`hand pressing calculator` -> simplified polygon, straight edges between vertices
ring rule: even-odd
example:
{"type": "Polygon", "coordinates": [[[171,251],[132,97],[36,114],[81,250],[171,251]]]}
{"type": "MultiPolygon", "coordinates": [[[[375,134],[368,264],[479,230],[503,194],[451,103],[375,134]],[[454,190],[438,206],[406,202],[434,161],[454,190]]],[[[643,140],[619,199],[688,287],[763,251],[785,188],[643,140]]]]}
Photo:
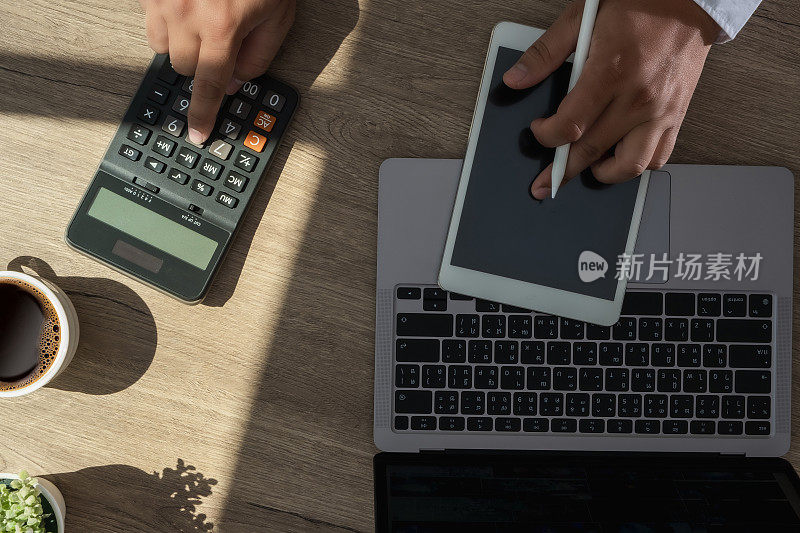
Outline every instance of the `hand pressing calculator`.
{"type": "Polygon", "coordinates": [[[71,247],[187,303],[197,303],[203,299],[297,107],[299,96],[293,88],[266,75],[244,84],[237,94],[224,98],[213,133],[202,147],[188,141],[187,115],[193,80],[175,73],[166,55],[157,55],[153,60],[67,230],[65,238],[71,247]]]}

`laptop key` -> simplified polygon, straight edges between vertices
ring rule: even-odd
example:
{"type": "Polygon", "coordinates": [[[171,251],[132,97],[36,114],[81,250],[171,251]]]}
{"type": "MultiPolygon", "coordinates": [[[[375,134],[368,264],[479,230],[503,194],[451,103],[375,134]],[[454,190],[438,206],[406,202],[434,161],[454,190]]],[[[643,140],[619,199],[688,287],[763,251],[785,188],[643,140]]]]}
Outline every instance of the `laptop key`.
{"type": "Polygon", "coordinates": [[[509,338],[528,339],[532,337],[533,320],[531,316],[527,315],[513,315],[508,317],[508,334],[509,338]]]}
{"type": "Polygon", "coordinates": [[[725,345],[717,344],[707,344],[703,346],[703,367],[715,367],[722,368],[726,366],[727,360],[727,348],[725,345]]]}
{"type": "Polygon", "coordinates": [[[495,366],[476,366],[474,370],[474,385],[476,389],[494,389],[498,388],[498,368],[495,366]]]}
{"type": "Polygon", "coordinates": [[[641,419],[635,421],[635,432],[638,434],[659,434],[661,425],[659,420],[649,419],[641,419]]]}
{"type": "Polygon", "coordinates": [[[462,417],[458,417],[447,416],[439,418],[439,430],[446,431],[463,431],[465,428],[465,419],[462,417]]]}
{"type": "Polygon", "coordinates": [[[523,367],[515,366],[502,366],[500,373],[500,383],[501,389],[508,390],[521,390],[525,388],[525,371],[523,367]]]}
{"type": "Polygon", "coordinates": [[[702,362],[702,350],[700,345],[696,344],[679,344],[677,348],[677,363],[679,367],[700,367],[702,362]]]}
{"type": "Polygon", "coordinates": [[[469,417],[467,420],[467,429],[470,431],[491,431],[493,426],[492,422],[492,418],[488,417],[469,417]]]}
{"type": "Polygon", "coordinates": [[[566,395],[566,415],[572,417],[584,417],[589,415],[590,407],[590,398],[589,394],[574,393],[566,395]]]}
{"type": "Polygon", "coordinates": [[[625,346],[625,366],[647,366],[649,363],[649,345],[645,343],[627,343],[625,346]]]}
{"type": "Polygon", "coordinates": [[[767,318],[772,316],[772,296],[768,294],[751,294],[749,297],[749,316],[760,318],[767,318]]]}
{"type": "Polygon", "coordinates": [[[549,390],[551,383],[551,367],[529,367],[526,372],[527,390],[549,390]]]}
{"type": "Polygon", "coordinates": [[[577,340],[582,340],[584,337],[584,322],[576,320],[564,318],[560,318],[560,335],[562,339],[577,340]]]}
{"type": "Polygon", "coordinates": [[[661,318],[639,318],[639,324],[638,339],[644,341],[653,341],[657,342],[662,340],[663,334],[663,322],[661,318]]]}
{"type": "Polygon", "coordinates": [[[434,398],[434,412],[437,414],[458,414],[459,400],[459,393],[454,391],[436,391],[434,398]]]}
{"type": "Polygon", "coordinates": [[[720,294],[712,293],[700,293],[697,298],[697,315],[700,316],[717,317],[721,315],[722,303],[722,297],[720,294]]]}
{"type": "Polygon", "coordinates": [[[397,316],[397,336],[424,337],[452,337],[453,333],[453,315],[449,314],[407,313],[399,313],[397,316]]]}
{"type": "Polygon", "coordinates": [[[481,299],[476,299],[476,312],[483,312],[496,313],[500,312],[500,304],[496,302],[489,301],[481,299]]]}
{"type": "Polygon", "coordinates": [[[465,365],[450,365],[448,368],[448,388],[455,389],[467,389],[472,387],[472,367],[465,365]]]}
{"type": "Polygon", "coordinates": [[[669,411],[669,401],[667,395],[651,394],[644,395],[644,416],[647,418],[666,418],[669,411]]]}
{"type": "Polygon", "coordinates": [[[539,315],[534,318],[534,337],[537,339],[554,339],[558,337],[558,317],[543,315],[539,315]]]}
{"type": "Polygon", "coordinates": [[[685,370],[683,374],[683,391],[689,393],[703,393],[707,391],[707,384],[708,378],[706,370],[685,370]]]}
{"type": "Polygon", "coordinates": [[[601,394],[592,394],[592,416],[597,417],[611,417],[616,415],[616,395],[601,393],[601,394]]]}
{"type": "Polygon", "coordinates": [[[634,392],[655,392],[655,369],[631,369],[631,390],[634,392]]]}
{"type": "Polygon", "coordinates": [[[482,336],[485,338],[501,338],[505,337],[506,325],[506,317],[503,315],[483,315],[482,320],[482,336]]]}
{"type": "Polygon", "coordinates": [[[582,391],[603,391],[603,368],[581,368],[579,372],[579,389],[582,391]]]}
{"type": "Polygon", "coordinates": [[[723,316],[728,317],[743,317],[747,315],[747,297],[743,294],[725,294],[723,297],[723,316]]]}
{"type": "Polygon", "coordinates": [[[668,370],[659,370],[657,374],[657,392],[679,392],[681,388],[681,371],[672,369],[668,370]]]}
{"type": "Polygon", "coordinates": [[[545,354],[545,343],[541,341],[521,341],[521,362],[524,364],[535,364],[540,365],[544,364],[546,359],[545,354]]]}
{"type": "Polygon", "coordinates": [[[485,393],[480,391],[465,391],[461,393],[461,414],[470,415],[480,415],[485,413],[485,393]]]}
{"type": "Polygon", "coordinates": [[[636,339],[636,327],[637,325],[636,318],[630,317],[621,317],[618,321],[612,328],[613,340],[621,340],[630,341],[636,339]]]}
{"type": "Polygon", "coordinates": [[[527,309],[511,305],[503,304],[502,307],[502,311],[505,313],[514,313],[518,314],[523,313],[532,313],[532,310],[527,309]]]}
{"type": "Polygon", "coordinates": [[[690,430],[691,434],[714,434],[716,425],[714,421],[708,420],[692,420],[690,423],[690,430]]]}
{"type": "Polygon", "coordinates": [[[582,433],[603,433],[605,429],[605,421],[602,419],[580,419],[579,422],[579,431],[582,433]]]}
{"type": "Polygon", "coordinates": [[[430,414],[432,411],[432,392],[424,390],[397,390],[395,393],[395,412],[402,414],[430,414]]]}
{"type": "Polygon", "coordinates": [[[608,433],[633,433],[633,420],[628,420],[612,419],[607,422],[607,429],[608,433]]]}
{"type": "Polygon", "coordinates": [[[591,340],[609,340],[611,336],[611,328],[608,326],[603,326],[587,323],[586,326],[586,339],[591,340]]]}
{"type": "Polygon", "coordinates": [[[545,418],[525,418],[523,421],[523,431],[528,432],[547,432],[549,429],[549,419],[545,418]]]}
{"type": "Polygon", "coordinates": [[[767,345],[730,345],[730,366],[734,368],[771,368],[771,346],[767,345]]]}
{"type": "Polygon", "coordinates": [[[516,341],[495,341],[494,345],[495,357],[495,363],[500,364],[515,364],[519,362],[519,343],[516,341]]]}
{"type": "Polygon", "coordinates": [[[696,418],[719,418],[719,406],[720,400],[718,396],[702,395],[698,395],[695,399],[696,402],[695,413],[696,418]]]}
{"type": "Polygon", "coordinates": [[[591,342],[577,342],[572,344],[572,364],[579,366],[597,365],[597,343],[591,342]]]}
{"type": "Polygon", "coordinates": [[[606,366],[621,366],[623,362],[623,345],[620,343],[600,343],[599,350],[599,360],[601,365],[606,366]]]}
{"type": "Polygon", "coordinates": [[[486,406],[488,415],[507,415],[511,413],[511,394],[504,392],[489,392],[487,395],[486,406]]]}
{"type": "Polygon", "coordinates": [[[664,434],[688,434],[688,422],[684,420],[664,420],[662,423],[662,430],[664,434]]]}
{"type": "Polygon", "coordinates": [[[771,392],[771,375],[770,371],[737,370],[735,373],[735,392],[740,393],[744,393],[767,394],[771,392]]]}
{"type": "Polygon", "coordinates": [[[421,298],[421,289],[417,287],[397,287],[397,299],[406,299],[417,300],[421,298]]]}
{"type": "Polygon", "coordinates": [[[409,418],[406,416],[395,416],[394,421],[394,426],[395,430],[401,431],[408,430],[409,426],[409,418]]]}
{"type": "Polygon", "coordinates": [[[751,396],[747,398],[747,417],[753,419],[769,419],[771,411],[771,398],[768,396],[751,396]]]}
{"type": "Polygon", "coordinates": [[[691,340],[694,342],[712,342],[714,339],[714,321],[711,319],[692,319],[690,328],[691,330],[691,340]]]}
{"type": "Polygon", "coordinates": [[[577,420],[573,419],[563,418],[554,418],[551,423],[551,432],[569,433],[573,433],[577,431],[577,420]]]}
{"type": "Polygon", "coordinates": [[[450,298],[451,300],[460,301],[470,301],[474,299],[474,297],[457,293],[450,292],[450,298]]]}
{"type": "Polygon", "coordinates": [[[445,388],[447,377],[445,365],[422,365],[422,386],[425,388],[439,388],[437,389],[445,388]]]}
{"type": "Polygon", "coordinates": [[[470,340],[468,345],[469,363],[491,363],[492,359],[492,342],[488,340],[470,340]]]}
{"type": "Polygon", "coordinates": [[[577,369],[574,367],[558,367],[553,369],[553,390],[573,391],[577,389],[577,369]]]}
{"type": "Polygon", "coordinates": [[[418,365],[396,365],[395,376],[395,385],[399,388],[415,388],[419,387],[420,369],[418,365]]]}
{"type": "Polygon", "coordinates": [[[741,419],[745,417],[745,396],[736,396],[730,395],[722,397],[722,418],[731,419],[741,419]]]}
{"type": "Polygon", "coordinates": [[[439,362],[439,341],[432,339],[396,339],[396,346],[395,357],[398,362],[439,362]]]}
{"type": "Polygon", "coordinates": [[[625,292],[621,314],[624,315],[661,315],[663,308],[663,294],[659,292],[625,292]]]}
{"type": "Polygon", "coordinates": [[[709,391],[713,393],[729,393],[733,391],[733,371],[727,370],[709,370],[709,391]]]}
{"type": "Polygon", "coordinates": [[[413,430],[432,431],[436,429],[436,417],[430,416],[411,416],[411,429],[413,430]]]}
{"type": "Polygon", "coordinates": [[[661,367],[671,367],[675,365],[675,344],[653,344],[651,347],[651,362],[652,366],[661,367]]]}
{"type": "Polygon", "coordinates": [[[693,316],[695,313],[695,296],[691,293],[667,293],[665,296],[665,314],[669,316],[693,316]]]}
{"type": "Polygon", "coordinates": [[[763,343],[769,343],[772,339],[772,322],[768,320],[740,319],[718,319],[716,324],[717,332],[717,341],[724,342],[763,343]]]}
{"type": "Polygon", "coordinates": [[[636,418],[641,416],[642,412],[642,396],[638,394],[621,394],[618,398],[618,411],[617,416],[625,418],[636,418]]]}
{"type": "Polygon", "coordinates": [[[566,342],[547,342],[547,363],[550,365],[566,365],[570,364],[570,344],[566,342]]]}
{"type": "Polygon", "coordinates": [[[722,420],[717,423],[717,432],[721,435],[741,435],[743,432],[743,423],[740,421],[736,421],[722,420]]]}
{"type": "Polygon", "coordinates": [[[559,393],[541,393],[540,398],[539,413],[543,416],[563,416],[563,394],[559,393]]]}
{"type": "Polygon", "coordinates": [[[748,435],[770,435],[770,422],[766,421],[748,421],[745,425],[745,433],[748,435]]]}
{"type": "Polygon", "coordinates": [[[692,418],[694,413],[693,397],[688,395],[674,395],[670,397],[670,418],[692,418]]]}
{"type": "Polygon", "coordinates": [[[520,392],[514,394],[514,414],[520,416],[535,416],[537,413],[537,393],[520,392]]]}
{"type": "Polygon", "coordinates": [[[442,362],[447,363],[462,363],[466,362],[467,343],[463,340],[443,340],[441,346],[441,352],[442,362]]]}
{"type": "Polygon", "coordinates": [[[679,342],[688,340],[688,334],[689,322],[687,319],[667,318],[664,322],[664,339],[667,341],[677,341],[679,342]]]}
{"type": "Polygon", "coordinates": [[[606,391],[623,392],[629,390],[629,370],[624,368],[609,368],[605,370],[606,391]]]}
{"type": "Polygon", "coordinates": [[[456,317],[456,336],[461,337],[479,337],[480,333],[480,319],[478,314],[458,314],[456,317]]]}
{"type": "Polygon", "coordinates": [[[519,432],[521,429],[521,420],[518,418],[499,417],[495,419],[495,430],[499,432],[519,432]]]}
{"type": "Polygon", "coordinates": [[[423,310],[428,311],[447,311],[447,292],[438,288],[426,288],[423,292],[423,310]]]}

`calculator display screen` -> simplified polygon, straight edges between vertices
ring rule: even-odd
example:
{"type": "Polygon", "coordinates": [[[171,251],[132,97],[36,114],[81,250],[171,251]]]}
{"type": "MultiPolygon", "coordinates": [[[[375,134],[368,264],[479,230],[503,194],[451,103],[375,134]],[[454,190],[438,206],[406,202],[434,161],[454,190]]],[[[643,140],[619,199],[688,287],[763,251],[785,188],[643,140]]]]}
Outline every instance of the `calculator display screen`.
{"type": "Polygon", "coordinates": [[[218,246],[217,242],[141,205],[119,195],[105,188],[100,188],[87,214],[92,217],[113,227],[162,251],[186,262],[202,270],[206,269],[218,246]]]}

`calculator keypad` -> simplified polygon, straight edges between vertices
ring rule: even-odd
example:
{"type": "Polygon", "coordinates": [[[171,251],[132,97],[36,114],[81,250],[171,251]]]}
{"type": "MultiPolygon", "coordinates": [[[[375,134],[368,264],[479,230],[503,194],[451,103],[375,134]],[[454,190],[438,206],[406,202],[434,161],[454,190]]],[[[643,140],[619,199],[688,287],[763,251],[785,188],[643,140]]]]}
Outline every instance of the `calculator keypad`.
{"type": "Polygon", "coordinates": [[[185,198],[184,208],[204,216],[222,216],[229,210],[235,210],[248,200],[253,188],[252,182],[260,179],[264,168],[262,159],[271,157],[278,137],[282,135],[294,109],[295,98],[287,114],[289,90],[282,84],[266,76],[244,84],[235,95],[225,97],[211,138],[200,146],[189,141],[187,119],[194,79],[178,75],[170,66],[166,57],[158,56],[154,60],[159,72],[136,98],[126,118],[130,124],[122,134],[123,142],[116,150],[123,157],[145,168],[129,178],[137,185],[175,201],[175,192],[185,198]]]}

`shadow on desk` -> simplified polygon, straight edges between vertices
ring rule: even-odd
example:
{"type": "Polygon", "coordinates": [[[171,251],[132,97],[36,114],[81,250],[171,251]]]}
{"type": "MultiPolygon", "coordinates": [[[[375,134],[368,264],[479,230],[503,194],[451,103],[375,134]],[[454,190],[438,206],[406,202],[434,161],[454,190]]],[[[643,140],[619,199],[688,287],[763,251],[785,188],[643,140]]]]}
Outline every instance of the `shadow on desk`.
{"type": "Polygon", "coordinates": [[[216,480],[205,476],[179,458],[175,468],[164,468],[162,472],[148,473],[132,466],[120,464],[92,467],[72,472],[42,476],[53,482],[64,495],[66,506],[66,531],[102,531],[110,533],[136,531],[202,532],[214,530],[214,524],[208,521],[206,515],[196,511],[203,498],[211,495],[213,486],[217,484],[216,480]]]}
{"type": "Polygon", "coordinates": [[[36,275],[54,283],[67,293],[76,309],[79,318],[80,339],[76,354],[66,369],[47,386],[63,390],[82,392],[95,395],[109,394],[121,391],[134,384],[147,370],[154,357],[157,344],[157,329],[149,308],[136,292],[125,285],[109,279],[82,277],[59,277],[47,263],[35,257],[23,256],[13,259],[8,266],[9,270],[24,271],[25,267],[36,275]]]}

